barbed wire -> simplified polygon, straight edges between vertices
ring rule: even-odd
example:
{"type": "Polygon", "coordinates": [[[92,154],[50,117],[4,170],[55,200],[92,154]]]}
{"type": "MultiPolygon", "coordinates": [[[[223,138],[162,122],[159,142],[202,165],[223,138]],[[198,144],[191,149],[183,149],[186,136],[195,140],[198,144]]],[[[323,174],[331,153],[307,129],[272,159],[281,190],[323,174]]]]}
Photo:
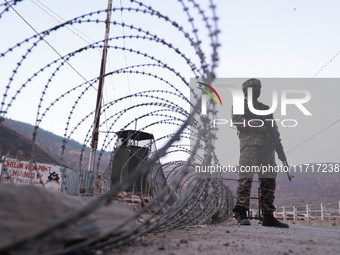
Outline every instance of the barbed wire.
{"type": "MultiPolygon", "coordinates": [[[[104,170],[112,171],[121,150],[125,147],[118,133],[130,130],[134,123],[138,122],[140,126],[124,138],[132,140],[136,133],[147,133],[154,132],[155,137],[141,146],[130,146],[129,156],[119,167],[117,180],[110,179],[111,187],[107,192],[92,200],[82,208],[76,209],[64,217],[20,237],[0,247],[0,252],[12,251],[31,241],[40,239],[58,229],[63,228],[115,200],[121,203],[130,203],[136,214],[103,234],[59,250],[50,251],[45,254],[71,254],[75,251],[89,253],[98,249],[108,249],[128,242],[146,233],[186,227],[192,225],[222,222],[230,217],[233,206],[233,195],[220,176],[198,175],[194,169],[194,165],[211,165],[219,162],[213,149],[217,131],[208,125],[209,120],[217,114],[214,105],[208,105],[208,114],[204,119],[199,113],[201,102],[201,92],[190,87],[187,75],[209,83],[215,78],[215,70],[218,65],[219,32],[215,5],[209,0],[209,9],[204,8],[192,0],[178,2],[187,21],[183,24],[176,20],[177,16],[163,13],[139,1],[131,0],[129,5],[119,8],[112,8],[111,12],[127,12],[131,15],[142,15],[154,22],[165,24],[176,31],[176,37],[163,38],[149,27],[125,23],[129,18],[124,15],[124,22],[111,21],[111,25],[123,28],[124,34],[109,38],[108,50],[112,52],[121,52],[130,56],[129,62],[137,61],[129,66],[125,60],[123,66],[116,65],[115,70],[106,73],[105,77],[119,80],[120,75],[129,74],[129,85],[133,84],[130,79],[137,77],[138,82],[134,82],[133,91],[103,103],[101,107],[101,114],[106,117],[100,122],[99,129],[107,128],[100,142],[100,148],[97,153],[95,175],[104,170]],[[134,229],[116,235],[121,227],[132,222],[139,222],[134,229]],[[123,173],[131,162],[137,159],[139,163],[134,171],[127,175],[123,173]],[[139,42],[130,48],[125,45],[134,41],[146,43],[149,47],[139,48],[139,42]],[[141,208],[137,202],[130,198],[134,196],[138,196],[145,207],[141,208]],[[151,148],[147,156],[141,156],[146,148],[151,148]],[[208,47],[203,45],[203,41],[209,41],[208,47]],[[156,85],[147,85],[151,79],[156,85]],[[102,160],[109,154],[109,161],[102,160]],[[152,50],[159,46],[159,52],[152,50]],[[129,117],[133,110],[134,118],[129,117]],[[114,148],[110,148],[110,144],[115,144],[114,148]],[[177,66],[185,66],[185,70],[177,66]],[[121,129],[117,130],[118,122],[121,129]],[[124,42],[123,47],[118,44],[124,42]]],[[[8,80],[2,97],[0,126],[11,116],[9,111],[23,107],[18,102],[19,95],[32,93],[38,97],[31,142],[32,144],[31,162],[36,162],[35,146],[39,138],[39,129],[56,110],[63,118],[61,149],[54,156],[62,165],[66,164],[66,156],[69,141],[82,132],[82,146],[79,152],[78,171],[83,170],[93,132],[93,119],[95,111],[86,107],[100,77],[85,78],[81,81],[70,79],[68,86],[57,89],[62,76],[73,72],[64,67],[72,64],[79,74],[84,72],[76,66],[77,60],[87,56],[91,51],[103,48],[104,40],[100,40],[84,45],[44,62],[34,69],[29,67],[34,55],[42,46],[41,42],[47,41],[48,37],[71,27],[93,25],[103,28],[106,22],[97,16],[107,12],[106,8],[73,18],[25,39],[3,51],[0,55],[0,62],[10,58],[17,58],[14,68],[7,73],[8,80]],[[23,82],[19,74],[25,71],[28,78],[23,82]],[[36,84],[41,85],[41,90],[36,89],[36,84]]],[[[8,1],[14,6],[18,1],[8,1]]],[[[0,5],[7,10],[10,6],[0,5]]]]}

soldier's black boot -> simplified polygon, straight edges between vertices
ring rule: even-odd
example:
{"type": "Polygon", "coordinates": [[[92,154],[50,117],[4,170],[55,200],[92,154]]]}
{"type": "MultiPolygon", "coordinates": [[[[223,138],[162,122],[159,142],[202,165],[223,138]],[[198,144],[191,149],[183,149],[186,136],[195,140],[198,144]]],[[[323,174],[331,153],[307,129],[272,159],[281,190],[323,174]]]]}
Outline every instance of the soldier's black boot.
{"type": "Polygon", "coordinates": [[[237,219],[237,223],[241,225],[251,225],[250,221],[249,221],[247,216],[246,211],[239,211],[235,213],[235,218],[237,219]]]}
{"type": "Polygon", "coordinates": [[[283,223],[277,220],[273,215],[274,214],[264,214],[263,217],[262,222],[262,226],[276,227],[281,228],[289,228],[289,225],[285,223],[283,223]]]}

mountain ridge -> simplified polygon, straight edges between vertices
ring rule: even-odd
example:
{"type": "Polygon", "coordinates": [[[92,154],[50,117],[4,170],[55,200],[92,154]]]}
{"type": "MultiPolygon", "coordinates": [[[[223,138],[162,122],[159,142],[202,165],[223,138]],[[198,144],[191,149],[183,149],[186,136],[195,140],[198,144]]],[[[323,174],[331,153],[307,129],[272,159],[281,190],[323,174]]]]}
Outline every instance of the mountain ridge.
{"type": "MultiPolygon", "coordinates": [[[[90,147],[85,147],[82,158],[80,167],[80,156],[83,145],[73,139],[69,139],[63,155],[63,162],[60,162],[60,158],[63,144],[64,137],[56,135],[49,131],[39,128],[37,131],[36,141],[36,145],[54,160],[54,163],[61,163],[66,166],[75,169],[87,169],[89,159],[90,147]]],[[[31,144],[32,134],[34,130],[34,126],[30,124],[23,122],[15,120],[9,119],[5,119],[2,124],[3,127],[8,128],[14,131],[21,136],[20,140],[24,138],[29,140],[31,144]]],[[[104,173],[107,169],[111,153],[105,151],[101,159],[100,165],[98,170],[99,174],[104,173]]],[[[20,158],[26,160],[28,158],[20,158]]],[[[32,147],[26,149],[30,150],[32,147]]],[[[42,161],[42,163],[48,163],[43,161],[42,161]]],[[[16,158],[15,154],[13,158],[16,158]]]]}

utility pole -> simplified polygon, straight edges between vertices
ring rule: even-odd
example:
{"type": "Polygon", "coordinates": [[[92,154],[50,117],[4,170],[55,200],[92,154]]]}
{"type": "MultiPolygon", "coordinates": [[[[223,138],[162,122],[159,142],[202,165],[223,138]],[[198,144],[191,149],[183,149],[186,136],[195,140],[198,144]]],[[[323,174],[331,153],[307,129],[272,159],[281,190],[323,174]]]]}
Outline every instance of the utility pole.
{"type": "Polygon", "coordinates": [[[95,174],[94,170],[96,153],[98,143],[99,135],[99,127],[101,110],[102,102],[102,93],[104,84],[107,55],[108,41],[109,37],[111,17],[112,7],[112,0],[108,0],[107,15],[106,21],[106,25],[104,41],[104,46],[102,54],[101,66],[100,71],[99,81],[97,97],[95,114],[94,118],[94,122],[92,136],[91,149],[89,162],[88,171],[91,171],[93,173],[93,177],[92,188],[95,196],[95,189],[97,177],[97,171],[95,174]]]}

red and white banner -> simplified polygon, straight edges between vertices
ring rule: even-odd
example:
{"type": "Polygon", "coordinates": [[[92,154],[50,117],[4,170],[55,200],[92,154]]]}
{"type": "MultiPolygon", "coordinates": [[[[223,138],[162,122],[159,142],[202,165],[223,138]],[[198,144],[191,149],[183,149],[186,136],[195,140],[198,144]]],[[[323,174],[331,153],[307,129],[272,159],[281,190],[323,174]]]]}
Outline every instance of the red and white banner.
{"type": "MultiPolygon", "coordinates": [[[[11,177],[13,183],[20,184],[30,184],[31,174],[32,173],[34,185],[38,185],[42,186],[41,180],[47,189],[51,189],[56,191],[60,191],[61,183],[61,179],[60,166],[56,165],[40,163],[34,164],[31,166],[30,162],[7,158],[5,161],[4,166],[7,170],[8,173],[11,177]],[[32,169],[32,171],[29,170],[32,169]]],[[[0,166],[0,170],[2,178],[1,183],[10,183],[10,180],[7,175],[1,164],[0,166]]]]}

